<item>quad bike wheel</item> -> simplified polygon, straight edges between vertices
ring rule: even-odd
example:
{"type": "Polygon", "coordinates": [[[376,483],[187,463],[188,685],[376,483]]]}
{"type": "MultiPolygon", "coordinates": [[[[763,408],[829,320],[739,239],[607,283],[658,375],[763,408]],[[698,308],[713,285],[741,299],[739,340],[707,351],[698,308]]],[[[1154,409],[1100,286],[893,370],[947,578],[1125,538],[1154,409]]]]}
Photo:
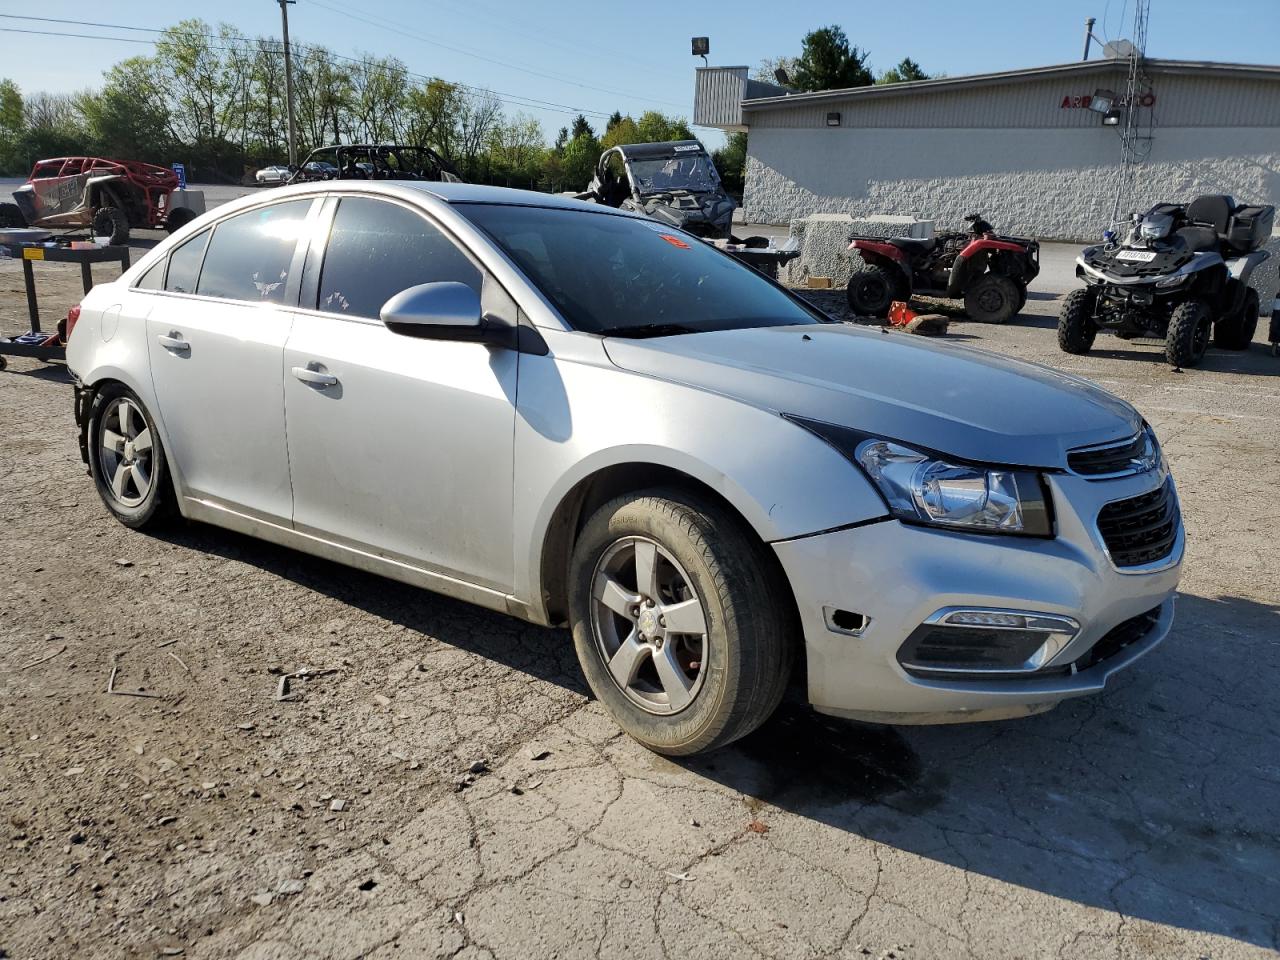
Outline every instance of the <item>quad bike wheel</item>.
{"type": "Polygon", "coordinates": [[[979,277],[969,286],[964,295],[965,310],[971,319],[979,322],[1001,324],[1013,317],[1019,310],[1020,296],[1017,285],[1005,275],[988,273],[979,277]]]}
{"type": "Polygon", "coordinates": [[[167,232],[171,234],[179,230],[196,218],[197,214],[189,208],[183,207],[172,209],[165,219],[165,228],[167,232]]]}
{"type": "Polygon", "coordinates": [[[1247,350],[1252,342],[1258,325],[1260,303],[1257,291],[1250,287],[1245,293],[1244,303],[1240,312],[1218,320],[1214,326],[1214,345],[1222,349],[1237,351],[1247,350]]]}
{"type": "Polygon", "coordinates": [[[1089,288],[1075,290],[1068,294],[1064,301],[1060,312],[1057,330],[1060,349],[1069,354],[1085,354],[1091,349],[1098,331],[1093,315],[1096,302],[1096,292],[1089,288]]]}
{"type": "Polygon", "coordinates": [[[124,245],[128,242],[130,231],[129,221],[124,211],[117,206],[102,206],[94,213],[91,230],[95,237],[107,237],[110,245],[124,245]]]}
{"type": "Polygon", "coordinates": [[[0,229],[22,228],[27,226],[25,218],[16,203],[0,203],[0,229]]]}
{"type": "Polygon", "coordinates": [[[601,506],[587,522],[574,547],[570,563],[570,623],[577,654],[592,690],[622,729],[650,750],[667,755],[688,755],[719,748],[751,732],[774,712],[785,691],[796,644],[780,572],[740,518],[718,503],[677,488],[659,488],[627,494],[601,506]]]}
{"type": "Polygon", "coordinates": [[[859,315],[882,317],[887,315],[890,305],[897,297],[898,279],[889,268],[881,265],[862,262],[853,272],[846,290],[847,299],[850,309],[859,315]]]}
{"type": "Polygon", "coordinates": [[[1019,296],[1017,309],[1016,313],[1020,313],[1026,305],[1028,298],[1028,291],[1027,284],[1019,279],[1014,281],[1019,296]]]}
{"type": "Polygon", "coordinates": [[[1190,300],[1180,305],[1175,309],[1169,322],[1166,339],[1166,357],[1169,364],[1178,367],[1190,368],[1199,364],[1207,351],[1212,325],[1210,308],[1200,300],[1190,300]]]}

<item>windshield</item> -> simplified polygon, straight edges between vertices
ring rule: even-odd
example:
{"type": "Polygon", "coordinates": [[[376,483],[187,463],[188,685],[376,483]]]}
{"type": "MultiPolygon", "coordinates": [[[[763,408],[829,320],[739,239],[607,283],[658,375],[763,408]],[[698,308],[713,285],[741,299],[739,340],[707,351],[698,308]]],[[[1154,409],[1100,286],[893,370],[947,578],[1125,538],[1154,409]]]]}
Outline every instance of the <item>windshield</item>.
{"type": "Polygon", "coordinates": [[[690,235],[638,218],[563,209],[483,204],[458,204],[454,208],[482,229],[514,261],[575,330],[606,335],[649,336],[822,322],[818,315],[756,272],[690,235]]]}
{"type": "Polygon", "coordinates": [[[715,191],[719,189],[719,183],[710,159],[704,153],[666,158],[638,159],[630,161],[631,175],[637,189],[642,194],[680,190],[695,192],[715,191]]]}

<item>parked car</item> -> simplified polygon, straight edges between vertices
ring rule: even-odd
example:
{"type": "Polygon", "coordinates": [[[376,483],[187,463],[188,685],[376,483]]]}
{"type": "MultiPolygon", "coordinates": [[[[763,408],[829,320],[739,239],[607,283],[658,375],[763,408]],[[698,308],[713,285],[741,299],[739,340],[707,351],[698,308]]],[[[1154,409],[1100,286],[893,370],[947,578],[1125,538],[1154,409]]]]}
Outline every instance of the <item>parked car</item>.
{"type": "Polygon", "coordinates": [[[348,181],[292,186],[218,207],[85,296],[68,347],[83,454],[106,508],[128,527],[150,527],[171,510],[540,623],[567,624],[588,683],[622,728],[656,752],[685,755],[727,744],[758,726],[778,705],[794,663],[803,664],[810,701],[822,712],[882,722],[927,723],[1026,716],[1102,687],[1168,634],[1185,542],[1176,492],[1153,432],[1132,407],[1085,380],[982,352],[833,322],[782,287],[690,235],[625,212],[547,195],[455,183],[348,181]]]}
{"type": "Polygon", "coordinates": [[[290,168],[286,165],[273,165],[261,168],[255,173],[255,180],[260,185],[279,185],[287,182],[292,175],[290,168]]]}
{"type": "Polygon", "coordinates": [[[0,228],[42,227],[63,228],[87,227],[95,236],[108,237],[111,244],[127,244],[131,229],[140,227],[163,228],[172,232],[194,219],[200,212],[174,202],[173,192],[178,188],[178,176],[171,170],[142,162],[91,157],[66,157],[37,161],[27,181],[13,192],[14,203],[0,203],[0,228]]]}
{"type": "Polygon", "coordinates": [[[290,178],[291,182],[312,182],[310,181],[337,179],[339,172],[338,168],[332,164],[325,161],[311,160],[302,164],[295,173],[291,174],[290,178]]]}

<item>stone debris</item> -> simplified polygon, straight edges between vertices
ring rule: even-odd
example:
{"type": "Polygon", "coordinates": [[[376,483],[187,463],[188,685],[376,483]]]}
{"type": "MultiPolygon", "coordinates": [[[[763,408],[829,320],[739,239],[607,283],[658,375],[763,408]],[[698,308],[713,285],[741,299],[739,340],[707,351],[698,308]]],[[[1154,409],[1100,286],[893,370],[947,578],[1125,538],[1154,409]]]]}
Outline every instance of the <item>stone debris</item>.
{"type": "Polygon", "coordinates": [[[116,565],[126,568],[131,567],[135,564],[132,560],[121,558],[119,558],[114,561],[116,565]]]}
{"type": "Polygon", "coordinates": [[[342,812],[346,806],[346,800],[342,799],[332,799],[329,804],[329,810],[333,812],[342,812]]]}
{"type": "Polygon", "coordinates": [[[270,892],[263,892],[249,897],[250,901],[260,906],[265,907],[270,905],[274,899],[274,894],[270,892]]]}
{"type": "Polygon", "coordinates": [[[301,894],[305,888],[305,881],[301,879],[292,878],[282,881],[276,891],[281,895],[294,895],[301,894]]]}

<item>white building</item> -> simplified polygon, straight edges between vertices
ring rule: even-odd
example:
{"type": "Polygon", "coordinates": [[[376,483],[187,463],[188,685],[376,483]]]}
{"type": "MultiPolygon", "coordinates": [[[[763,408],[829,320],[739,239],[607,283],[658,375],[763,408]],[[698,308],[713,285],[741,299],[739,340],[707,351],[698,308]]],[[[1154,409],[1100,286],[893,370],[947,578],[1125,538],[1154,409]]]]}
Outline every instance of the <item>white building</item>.
{"type": "Polygon", "coordinates": [[[813,213],[912,215],[936,221],[941,228],[957,227],[965,213],[982,213],[1001,231],[1069,241],[1097,238],[1109,222],[1115,201],[1125,109],[1133,109],[1142,161],[1124,198],[1121,214],[1206,193],[1229,193],[1242,202],[1280,204],[1280,67],[1145,59],[1136,103],[1119,107],[1116,126],[1088,106],[1098,90],[1125,91],[1128,61],[1098,60],[1016,71],[811,93],[789,93],[782,87],[750,80],[747,67],[710,67],[697,69],[694,124],[749,133],[743,213],[750,222],[781,223],[813,213]]]}

